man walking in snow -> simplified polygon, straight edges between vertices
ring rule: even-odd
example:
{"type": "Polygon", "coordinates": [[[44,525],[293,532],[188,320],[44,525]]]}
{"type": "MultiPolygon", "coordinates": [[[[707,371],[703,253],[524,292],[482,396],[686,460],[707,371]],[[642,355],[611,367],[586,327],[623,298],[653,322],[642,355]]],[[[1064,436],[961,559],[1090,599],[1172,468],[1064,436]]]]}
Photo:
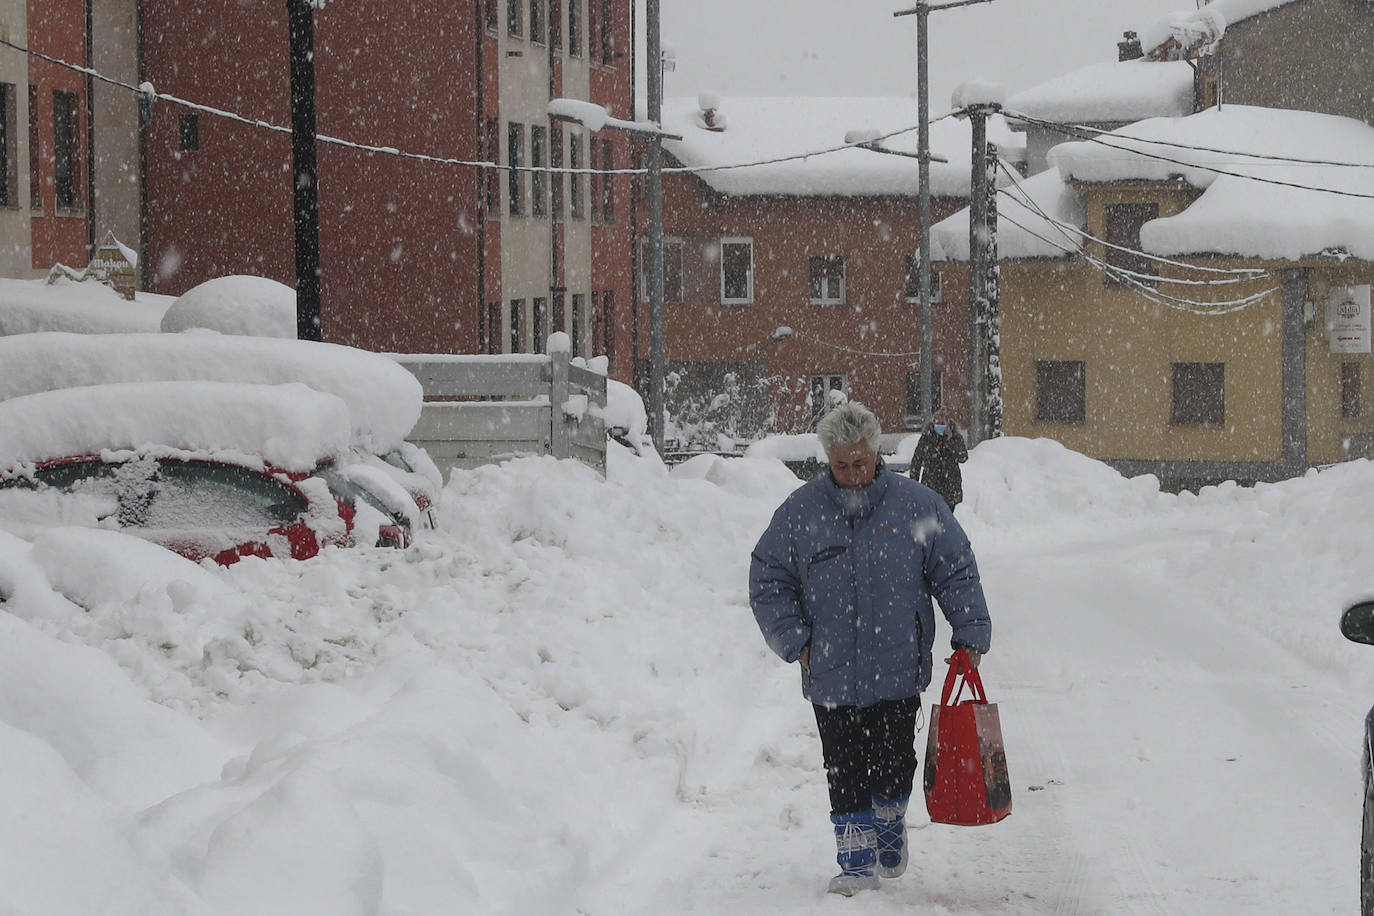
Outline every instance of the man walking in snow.
{"type": "Polygon", "coordinates": [[[886,468],[878,454],[881,430],[876,417],[861,404],[851,401],[823,417],[817,431],[830,471],[795,490],[778,509],[751,554],[750,595],[752,611],[769,647],[785,661],[800,663],[803,696],[814,705],[826,771],[840,873],[830,881],[829,892],[850,895],[904,873],[908,856],[904,818],[916,771],[915,731],[921,692],[931,681],[934,628],[933,597],[953,629],[952,648],[967,648],[975,666],[990,646],[991,624],[969,540],[941,496],[886,468]]]}

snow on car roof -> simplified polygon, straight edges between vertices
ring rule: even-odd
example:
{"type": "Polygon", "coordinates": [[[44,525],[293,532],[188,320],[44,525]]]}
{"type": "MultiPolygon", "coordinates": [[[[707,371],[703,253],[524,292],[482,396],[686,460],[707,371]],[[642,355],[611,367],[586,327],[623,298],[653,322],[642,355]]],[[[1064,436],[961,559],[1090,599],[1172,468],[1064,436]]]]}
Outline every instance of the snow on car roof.
{"type": "Polygon", "coordinates": [[[196,380],[270,385],[297,382],[343,399],[350,413],[353,443],[372,451],[381,453],[403,441],[419,417],[423,396],[419,381],[388,356],[341,345],[299,340],[225,335],[194,331],[183,333],[138,333],[91,335],[51,332],[0,337],[0,400],[56,389],[124,382],[196,380]]]}
{"type": "Polygon", "coordinates": [[[349,408],[341,398],[297,383],[274,385],[197,381],[133,382],[58,389],[0,401],[0,470],[52,459],[126,450],[155,453],[171,450],[252,463],[260,459],[284,470],[305,472],[349,447],[349,408]]]}

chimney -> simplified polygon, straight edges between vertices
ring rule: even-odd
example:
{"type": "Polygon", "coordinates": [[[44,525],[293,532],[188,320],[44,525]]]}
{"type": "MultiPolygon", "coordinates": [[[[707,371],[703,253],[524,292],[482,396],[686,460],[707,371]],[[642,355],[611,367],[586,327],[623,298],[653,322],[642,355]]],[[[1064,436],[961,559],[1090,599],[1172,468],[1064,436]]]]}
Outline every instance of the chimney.
{"type": "Polygon", "coordinates": [[[1118,42],[1118,61],[1122,62],[1137,59],[1144,56],[1140,39],[1136,31],[1124,31],[1123,36],[1124,40],[1118,42]]]}
{"type": "Polygon", "coordinates": [[[710,131],[719,132],[725,130],[726,122],[724,114],[719,111],[720,105],[720,98],[717,93],[709,91],[702,91],[698,97],[700,125],[710,131]]]}

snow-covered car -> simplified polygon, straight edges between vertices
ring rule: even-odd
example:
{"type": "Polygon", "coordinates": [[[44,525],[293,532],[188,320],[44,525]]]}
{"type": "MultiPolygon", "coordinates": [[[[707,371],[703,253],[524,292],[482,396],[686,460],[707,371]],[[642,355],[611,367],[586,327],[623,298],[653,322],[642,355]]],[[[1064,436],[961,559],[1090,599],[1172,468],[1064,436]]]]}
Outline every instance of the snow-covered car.
{"type": "MultiPolygon", "coordinates": [[[[1374,770],[1374,707],[1366,716],[1362,752],[1363,792],[1362,837],[1360,859],[1360,878],[1361,912],[1364,916],[1374,916],[1374,770]]],[[[1374,600],[1357,603],[1347,608],[1343,613],[1340,623],[1341,632],[1348,640],[1374,646],[1374,600]]]]}
{"type": "Polygon", "coordinates": [[[45,391],[0,401],[0,525],[22,536],[42,527],[76,525],[117,529],[145,538],[193,560],[209,558],[225,566],[247,556],[306,559],[328,544],[406,547],[419,511],[404,489],[389,479],[353,470],[348,408],[340,398],[299,384],[265,385],[191,381],[118,383],[45,391]]]}
{"type": "Polygon", "coordinates": [[[130,382],[215,381],[273,385],[299,383],[343,399],[349,411],[349,465],[373,466],[407,491],[420,510],[413,524],[432,528],[443,477],[427,454],[405,439],[418,418],[424,394],[415,376],[387,356],[346,346],[301,340],[227,335],[197,330],[181,333],[120,333],[96,335],[48,332],[0,337],[0,400],[57,389],[130,382]]]}

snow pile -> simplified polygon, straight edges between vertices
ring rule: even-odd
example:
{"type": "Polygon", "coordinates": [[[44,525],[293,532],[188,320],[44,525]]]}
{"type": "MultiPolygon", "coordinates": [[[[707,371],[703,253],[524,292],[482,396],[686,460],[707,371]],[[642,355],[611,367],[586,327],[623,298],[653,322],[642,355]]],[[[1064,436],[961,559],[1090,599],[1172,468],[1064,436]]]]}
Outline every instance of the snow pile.
{"type": "Polygon", "coordinates": [[[179,332],[191,329],[206,329],[226,334],[296,339],[297,333],[297,305],[295,291],[286,285],[264,277],[233,275],[211,279],[198,285],[177,298],[163,315],[160,325],[162,332],[179,332]]]}

